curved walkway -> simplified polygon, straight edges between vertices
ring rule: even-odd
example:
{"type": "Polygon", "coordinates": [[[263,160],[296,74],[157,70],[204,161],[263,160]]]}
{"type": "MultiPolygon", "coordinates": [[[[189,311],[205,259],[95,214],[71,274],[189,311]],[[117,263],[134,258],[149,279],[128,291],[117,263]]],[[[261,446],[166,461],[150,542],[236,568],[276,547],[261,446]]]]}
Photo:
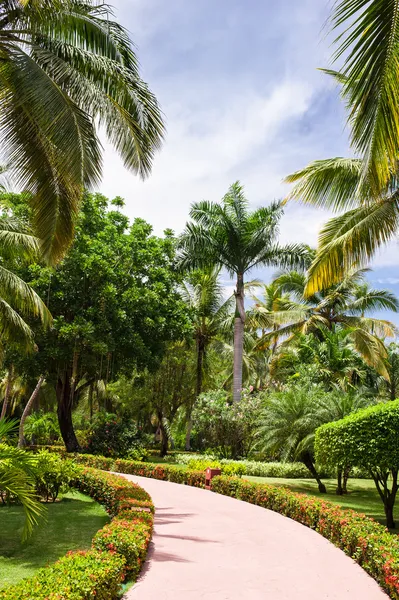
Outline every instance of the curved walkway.
{"type": "Polygon", "coordinates": [[[387,596],[371,578],[351,559],[314,531],[274,512],[234,499],[196,488],[146,478],[124,475],[137,483],[151,494],[156,508],[155,530],[146,565],[138,582],[126,595],[127,600],[363,600],[387,600],[387,596]]]}

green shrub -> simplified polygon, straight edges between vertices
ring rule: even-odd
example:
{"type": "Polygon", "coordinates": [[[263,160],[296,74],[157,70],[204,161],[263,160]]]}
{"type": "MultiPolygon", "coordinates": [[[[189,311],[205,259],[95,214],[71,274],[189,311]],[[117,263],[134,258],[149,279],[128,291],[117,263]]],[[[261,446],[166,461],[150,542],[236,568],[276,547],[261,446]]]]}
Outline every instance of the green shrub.
{"type": "Polygon", "coordinates": [[[141,436],[135,422],[118,417],[114,414],[102,413],[98,413],[87,434],[87,443],[83,450],[86,452],[107,457],[128,457],[133,453],[136,458],[142,459],[147,454],[141,443],[141,436]]]}
{"type": "Polygon", "coordinates": [[[220,476],[212,479],[212,491],[252,503],[277,512],[315,530],[359,563],[387,592],[392,600],[399,600],[399,540],[396,536],[392,536],[385,528],[373,520],[353,511],[340,508],[330,502],[314,498],[279,487],[253,483],[233,477],[220,476]]]}
{"type": "Polygon", "coordinates": [[[43,450],[37,454],[37,461],[34,470],[34,474],[36,493],[47,502],[50,500],[54,503],[60,492],[64,493],[70,489],[70,485],[75,473],[73,463],[63,460],[59,455],[43,450]]]}
{"type": "Polygon", "coordinates": [[[384,505],[385,512],[387,519],[387,527],[394,528],[393,511],[397,491],[399,464],[399,446],[398,442],[399,420],[399,400],[391,402],[383,403],[359,411],[348,416],[341,420],[326,424],[317,429],[315,436],[315,450],[318,461],[330,467],[342,468],[356,466],[366,469],[375,483],[384,505]]]}
{"type": "Polygon", "coordinates": [[[125,558],[119,554],[94,550],[84,552],[70,553],[52,565],[39,570],[36,575],[23,581],[19,584],[0,590],[0,600],[115,600],[120,590],[120,586],[124,578],[125,558]]]}
{"type": "Polygon", "coordinates": [[[152,522],[153,516],[144,512],[131,511],[124,511],[95,535],[93,542],[93,547],[98,550],[103,550],[117,553],[125,558],[126,564],[126,572],[129,578],[136,579],[140,571],[146,555],[149,543],[151,539],[152,522]]]}
{"type": "MultiPolygon", "coordinates": [[[[234,474],[251,476],[264,477],[299,478],[312,478],[312,475],[307,467],[303,463],[295,462],[291,463],[269,462],[251,461],[245,460],[235,461],[227,459],[218,460],[212,455],[202,455],[178,454],[176,457],[176,462],[186,465],[190,468],[204,468],[218,464],[213,468],[221,468],[223,474],[230,475],[234,474]],[[230,465],[239,465],[237,469],[230,469],[230,465]]],[[[335,468],[330,471],[318,468],[319,474],[323,477],[335,476],[335,468]]],[[[359,469],[354,470],[353,476],[367,476],[364,472],[359,469]]]]}

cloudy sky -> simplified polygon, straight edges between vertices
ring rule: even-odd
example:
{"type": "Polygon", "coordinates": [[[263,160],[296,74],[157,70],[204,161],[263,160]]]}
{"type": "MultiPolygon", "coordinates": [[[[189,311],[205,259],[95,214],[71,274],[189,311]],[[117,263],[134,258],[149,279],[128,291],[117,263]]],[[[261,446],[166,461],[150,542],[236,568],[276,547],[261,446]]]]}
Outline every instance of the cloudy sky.
{"type": "MultiPolygon", "coordinates": [[[[129,30],[136,45],[143,76],[157,96],[165,115],[167,134],[163,149],[156,158],[152,176],[144,182],[125,171],[116,154],[107,146],[102,192],[111,198],[120,195],[126,199],[125,211],[131,218],[142,217],[152,224],[156,233],[161,234],[166,227],[179,233],[186,223],[190,203],[204,199],[219,200],[233,181],[240,180],[253,207],[264,205],[287,194],[288,187],[282,183],[283,177],[315,159],[349,155],[344,109],[333,81],[316,69],[328,66],[331,48],[325,25],[332,3],[327,0],[158,0],[111,0],[118,20],[129,30]]],[[[281,221],[280,238],[282,242],[302,241],[315,246],[319,228],[328,217],[327,213],[291,203],[281,221]]],[[[389,287],[399,295],[398,246],[394,243],[376,258],[370,278],[376,287],[389,287]]]]}

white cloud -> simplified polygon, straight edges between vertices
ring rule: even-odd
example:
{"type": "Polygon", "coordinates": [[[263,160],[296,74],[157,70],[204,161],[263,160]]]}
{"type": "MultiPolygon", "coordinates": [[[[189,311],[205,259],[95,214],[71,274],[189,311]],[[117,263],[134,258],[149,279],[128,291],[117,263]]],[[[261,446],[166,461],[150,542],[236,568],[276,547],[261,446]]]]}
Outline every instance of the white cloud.
{"type": "Polygon", "coordinates": [[[100,190],[109,197],[120,195],[126,198],[126,212],[131,217],[140,216],[151,222],[158,233],[167,227],[181,230],[184,226],[191,203],[202,199],[219,200],[230,185],[238,177],[244,182],[251,181],[247,191],[250,198],[263,202],[273,198],[281,188],[281,172],[266,163],[257,174],[257,179],[261,185],[253,196],[255,179],[245,176],[251,169],[252,161],[259,158],[259,149],[266,155],[272,152],[281,128],[289,126],[290,120],[303,114],[309,106],[312,92],[307,85],[295,81],[282,83],[274,88],[267,98],[251,93],[233,98],[226,110],[220,109],[208,115],[191,111],[181,105],[170,106],[169,115],[168,133],[163,150],[156,158],[152,176],[144,182],[126,172],[115,152],[106,144],[104,179],[100,190]]]}

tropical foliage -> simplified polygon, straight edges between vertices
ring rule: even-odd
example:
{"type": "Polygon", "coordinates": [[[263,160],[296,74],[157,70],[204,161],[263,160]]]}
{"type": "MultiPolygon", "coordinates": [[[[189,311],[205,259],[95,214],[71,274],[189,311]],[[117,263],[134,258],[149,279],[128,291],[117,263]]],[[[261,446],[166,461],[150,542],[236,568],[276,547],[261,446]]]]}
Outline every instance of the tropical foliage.
{"type": "Polygon", "coordinates": [[[154,153],[160,145],[163,129],[161,114],[155,97],[140,77],[137,58],[126,30],[114,21],[110,8],[93,0],[52,0],[34,1],[4,0],[0,2],[1,102],[0,137],[11,177],[18,186],[32,193],[29,198],[35,232],[40,239],[41,251],[52,262],[61,258],[72,240],[74,223],[84,189],[99,183],[102,169],[102,153],[97,130],[100,126],[129,169],[145,177],[150,171],[154,153]]]}

